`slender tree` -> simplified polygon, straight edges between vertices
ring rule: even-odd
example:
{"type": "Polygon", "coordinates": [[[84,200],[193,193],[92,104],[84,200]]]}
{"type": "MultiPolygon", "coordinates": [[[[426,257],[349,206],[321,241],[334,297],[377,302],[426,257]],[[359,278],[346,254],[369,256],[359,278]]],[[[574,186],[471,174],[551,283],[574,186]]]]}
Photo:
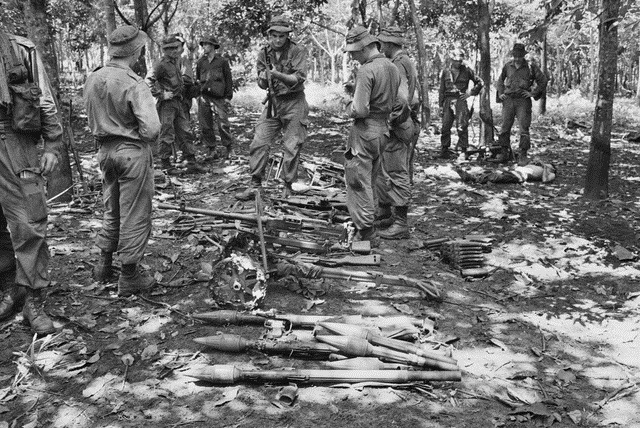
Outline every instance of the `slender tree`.
{"type": "Polygon", "coordinates": [[[478,47],[480,51],[480,65],[479,74],[484,84],[479,100],[480,112],[480,146],[487,147],[493,145],[494,135],[493,115],[492,113],[490,97],[491,97],[491,67],[490,44],[490,37],[491,13],[490,6],[487,0],[478,0],[478,47]]]}
{"type": "Polygon", "coordinates": [[[423,129],[427,129],[430,124],[431,116],[429,101],[428,69],[427,58],[423,33],[421,23],[415,4],[414,0],[407,0],[410,8],[411,17],[416,34],[416,38],[418,55],[418,65],[417,63],[418,78],[420,86],[420,92],[419,92],[422,109],[421,115],[422,123],[421,125],[423,129]]]}

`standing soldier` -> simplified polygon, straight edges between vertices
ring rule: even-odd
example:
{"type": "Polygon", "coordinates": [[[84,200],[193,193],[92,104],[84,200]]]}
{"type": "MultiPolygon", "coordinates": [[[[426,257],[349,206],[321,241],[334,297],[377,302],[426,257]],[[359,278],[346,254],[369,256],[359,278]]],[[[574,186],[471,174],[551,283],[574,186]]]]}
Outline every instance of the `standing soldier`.
{"type": "Polygon", "coordinates": [[[529,128],[531,123],[532,109],[532,103],[531,98],[538,100],[545,92],[548,79],[535,63],[529,63],[525,58],[525,45],[516,42],[512,50],[512,60],[505,64],[498,79],[497,85],[498,99],[503,103],[502,112],[502,124],[499,137],[500,152],[495,160],[504,163],[509,162],[510,146],[510,134],[515,118],[518,119],[520,136],[519,149],[517,155],[518,163],[523,166],[529,162],[527,154],[530,147],[530,141],[529,128]]]}
{"type": "Polygon", "coordinates": [[[268,101],[256,126],[254,138],[250,146],[250,162],[251,184],[247,190],[235,195],[239,200],[247,200],[253,197],[253,189],[260,188],[269,157],[269,148],[282,131],[284,143],[283,165],[284,183],[283,197],[287,199],[292,193],[292,184],[297,178],[300,152],[307,135],[308,115],[309,109],[304,92],[304,84],[307,72],[307,50],[290,40],[291,23],[283,16],[277,16],[271,20],[268,30],[268,45],[259,51],[257,65],[259,88],[268,89],[268,101]]]}
{"type": "Polygon", "coordinates": [[[417,104],[415,95],[417,79],[417,72],[414,65],[402,48],[404,42],[403,31],[397,27],[389,27],[380,32],[378,39],[381,43],[381,51],[398,69],[400,73],[400,92],[402,101],[396,104],[390,118],[390,137],[382,148],[381,159],[381,172],[377,181],[378,210],[375,223],[376,229],[387,229],[380,231],[379,236],[384,239],[402,239],[410,237],[407,219],[409,202],[411,197],[411,189],[409,175],[409,152],[414,139],[416,125],[410,114],[409,106],[417,104]]]}
{"type": "Polygon", "coordinates": [[[158,153],[161,164],[161,168],[166,170],[170,174],[179,174],[178,170],[171,165],[172,145],[177,145],[176,149],[181,149],[183,158],[187,165],[187,173],[194,173],[203,172],[203,169],[196,165],[195,154],[190,142],[189,122],[183,105],[184,89],[184,81],[180,62],[181,42],[174,35],[164,39],[162,45],[164,56],[153,68],[153,73],[147,78],[150,83],[152,93],[157,99],[157,107],[162,127],[160,132],[158,153]]]}
{"type": "Polygon", "coordinates": [[[464,64],[465,52],[460,48],[452,50],[449,68],[443,70],[440,78],[439,97],[439,105],[442,115],[441,146],[441,157],[446,159],[450,157],[451,133],[451,128],[455,120],[458,136],[458,146],[466,154],[468,147],[468,129],[470,118],[470,112],[468,107],[467,100],[470,96],[476,96],[481,91],[483,84],[470,68],[464,64]],[[475,84],[469,92],[468,88],[471,81],[475,84]]]}
{"type": "Polygon", "coordinates": [[[211,36],[199,42],[205,53],[198,61],[196,65],[196,79],[201,88],[201,96],[199,100],[199,119],[203,140],[208,148],[208,158],[215,159],[215,125],[217,128],[224,151],[221,158],[228,159],[233,153],[233,146],[234,140],[230,130],[229,118],[230,104],[233,94],[233,83],[230,66],[228,60],[217,53],[220,46],[215,37],[211,36]]]}
{"type": "Polygon", "coordinates": [[[30,40],[0,32],[0,292],[0,320],[6,319],[22,308],[24,318],[36,334],[44,335],[56,332],[53,323],[44,311],[44,290],[50,283],[48,269],[49,253],[46,241],[47,221],[47,211],[43,177],[51,173],[58,163],[58,154],[61,143],[62,129],[49,81],[39,54],[30,40]],[[40,135],[44,141],[44,152],[39,159],[37,146],[40,135]],[[37,93],[37,102],[20,96],[21,89],[30,95],[37,93]]]}
{"type": "Polygon", "coordinates": [[[152,146],[161,129],[152,94],[143,79],[139,78],[130,68],[136,61],[147,38],[145,33],[132,26],[122,26],[113,31],[108,37],[110,61],[104,66],[88,76],[84,90],[84,99],[90,129],[99,145],[98,159],[102,174],[104,211],[102,228],[98,235],[97,244],[101,251],[100,259],[93,272],[95,281],[108,282],[113,274],[112,264],[113,254],[117,250],[123,267],[118,281],[118,295],[125,296],[142,292],[152,287],[155,282],[153,278],[139,271],[138,265],[143,256],[151,231],[151,216],[154,185],[152,146]]]}
{"type": "Polygon", "coordinates": [[[354,119],[348,139],[345,155],[345,178],[347,189],[347,206],[353,222],[357,230],[354,241],[370,240],[375,246],[377,235],[374,225],[375,206],[374,190],[380,167],[381,155],[389,137],[389,128],[387,122],[397,100],[400,78],[400,74],[397,67],[379,51],[379,41],[363,26],[354,26],[347,34],[345,52],[349,52],[353,60],[358,61],[361,65],[357,71],[353,99],[347,107],[347,115],[354,119]]]}

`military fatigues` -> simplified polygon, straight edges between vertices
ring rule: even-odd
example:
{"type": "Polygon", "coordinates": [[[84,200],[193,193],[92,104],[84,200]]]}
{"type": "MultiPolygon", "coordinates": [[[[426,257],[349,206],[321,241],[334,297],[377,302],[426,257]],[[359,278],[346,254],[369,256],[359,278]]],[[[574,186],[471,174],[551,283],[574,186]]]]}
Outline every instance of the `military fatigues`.
{"type": "Polygon", "coordinates": [[[503,68],[497,83],[498,96],[505,95],[502,108],[502,124],[499,137],[500,147],[510,147],[510,134],[515,118],[518,118],[520,138],[519,146],[520,152],[526,152],[530,147],[530,141],[529,128],[531,123],[532,109],[532,102],[530,97],[522,94],[523,91],[532,92],[533,98],[538,99],[545,91],[548,79],[538,66],[525,60],[521,67],[517,67],[513,61],[507,62],[503,68]]]}
{"type": "Polygon", "coordinates": [[[468,105],[466,99],[461,99],[460,96],[466,93],[470,82],[474,82],[474,86],[470,92],[471,97],[479,93],[483,86],[482,82],[469,67],[462,64],[458,69],[451,67],[443,71],[440,78],[439,99],[439,105],[443,113],[442,119],[441,142],[441,146],[442,150],[447,150],[451,144],[451,128],[455,120],[458,137],[458,147],[465,152],[468,147],[468,128],[470,117],[468,105]]]}
{"type": "MultiPolygon", "coordinates": [[[[17,285],[34,290],[46,287],[50,283],[48,271],[49,254],[46,241],[47,221],[47,210],[43,179],[41,175],[37,145],[39,136],[13,131],[7,107],[0,105],[0,280],[12,281],[14,276],[17,285]]],[[[40,105],[42,128],[41,134],[45,143],[45,152],[53,153],[57,155],[61,144],[62,128],[57,115],[57,110],[41,58],[37,54],[39,86],[41,90],[40,105]]],[[[27,49],[34,49],[33,43],[24,38],[15,36],[25,67],[31,69],[27,49]]]]}
{"type": "Polygon", "coordinates": [[[190,143],[193,139],[190,133],[190,123],[183,104],[184,90],[184,81],[180,64],[180,59],[174,59],[164,56],[160,62],[155,65],[153,72],[148,79],[151,84],[151,93],[158,99],[157,104],[158,112],[162,126],[158,141],[158,156],[165,166],[169,161],[172,153],[172,145],[174,141],[181,151],[184,159],[191,160],[195,158],[194,150],[190,143]],[[170,91],[174,95],[172,99],[162,100],[162,91],[170,91]]]}
{"type": "Polygon", "coordinates": [[[201,84],[201,96],[199,100],[199,120],[202,132],[202,138],[207,147],[211,150],[215,147],[215,137],[216,127],[220,136],[221,144],[230,152],[234,139],[230,131],[228,100],[232,100],[233,92],[233,84],[230,66],[228,60],[216,54],[211,60],[206,54],[196,63],[196,80],[201,84]]]}
{"type": "MultiPolygon", "coordinates": [[[[282,50],[277,52],[269,46],[267,50],[272,65],[274,69],[286,74],[294,74],[298,79],[296,84],[289,86],[277,79],[272,79],[277,110],[277,117],[267,118],[268,108],[264,109],[256,126],[254,138],[250,146],[250,171],[254,181],[261,181],[268,162],[270,144],[275,141],[281,130],[283,134],[284,146],[283,173],[285,183],[293,183],[297,178],[300,151],[307,136],[307,132],[309,108],[304,93],[304,83],[307,71],[307,50],[288,39],[282,50]]],[[[265,50],[261,49],[258,55],[257,67],[258,75],[263,77],[266,67],[265,50]]],[[[265,90],[268,86],[266,80],[259,78],[259,86],[265,90]]]]}
{"type": "Polygon", "coordinates": [[[375,209],[373,188],[379,174],[382,150],[386,146],[389,136],[388,119],[396,101],[400,79],[398,68],[382,54],[378,54],[362,64],[357,73],[353,100],[346,111],[354,120],[349,135],[345,157],[345,176],[347,188],[347,206],[354,225],[359,230],[369,229],[373,227],[375,209]]]}
{"type": "Polygon", "coordinates": [[[84,98],[90,129],[100,146],[98,156],[103,182],[103,198],[105,206],[102,229],[98,236],[97,245],[104,252],[111,253],[117,250],[123,265],[136,264],[142,257],[151,233],[151,221],[152,199],[154,191],[152,145],[159,133],[161,127],[152,96],[146,83],[130,69],[109,62],[105,67],[99,69],[90,74],[85,85],[84,98]]]}

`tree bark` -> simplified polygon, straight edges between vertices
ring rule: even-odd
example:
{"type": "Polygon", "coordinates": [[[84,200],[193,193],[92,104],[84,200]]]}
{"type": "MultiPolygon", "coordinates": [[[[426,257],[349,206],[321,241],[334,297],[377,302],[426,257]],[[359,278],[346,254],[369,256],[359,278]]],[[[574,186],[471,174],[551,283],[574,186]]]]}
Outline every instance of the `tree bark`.
{"type": "Polygon", "coordinates": [[[638,76],[636,84],[637,85],[636,94],[636,105],[640,106],[640,54],[638,58],[638,63],[637,72],[638,76]]]}
{"type": "MultiPolygon", "coordinates": [[[[548,69],[548,54],[547,35],[547,31],[545,28],[545,33],[543,37],[542,43],[541,66],[542,73],[549,78],[548,69]]],[[[544,115],[546,112],[547,91],[542,95],[539,101],[539,111],[538,109],[540,115],[544,115]]]]}
{"type": "Polygon", "coordinates": [[[600,16],[599,32],[598,83],[596,103],[591,139],[590,149],[585,182],[584,197],[591,200],[600,200],[608,197],[608,183],[611,149],[610,145],[617,64],[618,38],[618,27],[620,0],[602,0],[602,10],[600,16]]]}
{"type": "Polygon", "coordinates": [[[493,145],[494,137],[494,133],[493,116],[491,106],[491,67],[490,44],[490,25],[491,23],[490,10],[487,0],[478,0],[478,45],[480,52],[480,69],[479,73],[484,85],[479,97],[480,114],[480,146],[489,147],[493,145]]]}
{"type": "Polygon", "coordinates": [[[422,121],[421,128],[426,130],[430,124],[431,112],[429,102],[429,95],[427,56],[424,40],[423,31],[414,0],[408,0],[412,21],[416,34],[416,38],[418,54],[418,61],[417,68],[420,87],[419,97],[422,108],[421,117],[422,121]]]}
{"type": "Polygon", "coordinates": [[[105,14],[106,34],[107,36],[116,29],[116,25],[115,15],[114,2],[116,0],[103,0],[103,9],[105,14]]]}

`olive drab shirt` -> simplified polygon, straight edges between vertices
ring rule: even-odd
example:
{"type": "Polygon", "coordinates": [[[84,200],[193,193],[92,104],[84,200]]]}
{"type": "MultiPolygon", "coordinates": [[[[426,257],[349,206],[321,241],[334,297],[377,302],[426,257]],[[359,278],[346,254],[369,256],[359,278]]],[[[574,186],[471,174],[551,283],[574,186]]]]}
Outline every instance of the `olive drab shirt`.
{"type": "Polygon", "coordinates": [[[454,97],[456,98],[460,95],[466,93],[470,82],[474,82],[474,86],[470,93],[472,97],[479,93],[483,86],[482,80],[476,76],[474,72],[470,68],[463,64],[457,69],[450,67],[442,71],[440,79],[439,96],[439,104],[441,108],[446,97],[454,97]]]}
{"type": "Polygon", "coordinates": [[[405,51],[399,51],[390,59],[399,69],[402,79],[406,80],[407,86],[407,101],[410,107],[419,102],[418,101],[418,97],[416,93],[417,87],[417,71],[415,66],[405,51]]]}
{"type": "Polygon", "coordinates": [[[174,97],[180,98],[183,96],[184,82],[180,58],[175,59],[165,56],[153,67],[153,73],[147,77],[151,87],[151,92],[155,97],[160,98],[163,91],[169,91],[173,93],[174,97]]]}
{"type": "Polygon", "coordinates": [[[97,139],[119,137],[124,139],[139,140],[150,143],[154,142],[160,131],[160,123],[154,99],[146,83],[129,68],[113,63],[108,63],[103,67],[98,69],[88,76],[84,89],[84,100],[91,132],[97,139]]]}
{"type": "Polygon", "coordinates": [[[397,101],[398,89],[400,85],[400,73],[397,67],[381,53],[371,58],[359,67],[356,77],[355,84],[355,90],[352,102],[347,108],[347,114],[351,117],[357,119],[366,118],[387,119],[397,101]]]}
{"type": "MultiPolygon", "coordinates": [[[[269,45],[267,50],[273,69],[286,74],[294,74],[297,78],[297,83],[292,86],[289,86],[283,82],[277,79],[272,79],[275,95],[280,96],[304,91],[304,84],[308,70],[307,51],[302,47],[298,46],[295,42],[288,40],[281,51],[276,51],[269,45]]],[[[265,51],[263,47],[259,52],[257,61],[258,85],[263,89],[268,89],[268,83],[265,78],[266,62],[265,51]]]]}
{"type": "Polygon", "coordinates": [[[525,61],[521,67],[517,67],[513,60],[505,64],[499,77],[497,83],[497,88],[498,96],[504,94],[508,96],[517,98],[521,97],[521,91],[531,91],[534,99],[539,99],[544,93],[546,89],[548,79],[536,64],[525,61]]]}
{"type": "Polygon", "coordinates": [[[196,68],[196,80],[202,85],[203,95],[207,96],[211,96],[215,98],[223,98],[231,100],[233,96],[233,83],[230,66],[227,59],[217,54],[211,59],[206,54],[197,61],[196,68]]]}

